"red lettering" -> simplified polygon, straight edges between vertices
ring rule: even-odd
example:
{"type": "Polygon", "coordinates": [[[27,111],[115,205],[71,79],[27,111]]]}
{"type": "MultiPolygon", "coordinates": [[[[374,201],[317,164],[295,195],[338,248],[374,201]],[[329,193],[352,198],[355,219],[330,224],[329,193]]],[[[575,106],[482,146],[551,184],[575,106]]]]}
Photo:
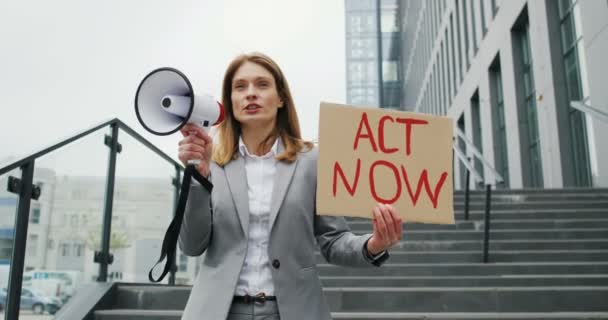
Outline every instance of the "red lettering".
{"type": "Polygon", "coordinates": [[[426,169],[423,170],[418,181],[415,194],[412,194],[411,186],[409,180],[405,167],[401,164],[401,169],[408,193],[415,207],[419,198],[422,188],[423,183],[424,185],[425,191],[433,204],[433,208],[437,208],[437,204],[439,195],[442,187],[447,177],[447,172],[443,172],[440,177],[435,187],[434,192],[431,192],[430,185],[428,178],[428,174],[426,169]]]}
{"type": "Polygon", "coordinates": [[[354,143],[353,150],[357,150],[360,137],[361,138],[368,138],[370,141],[371,146],[374,152],[377,152],[377,148],[376,145],[368,119],[367,114],[366,112],[363,112],[359,125],[355,139],[354,143]],[[362,134],[362,130],[365,125],[366,134],[362,134]]]}
{"type": "Polygon", "coordinates": [[[333,184],[333,195],[335,198],[337,191],[337,174],[339,174],[345,187],[350,195],[353,197],[357,187],[360,174],[361,160],[357,158],[357,164],[354,181],[352,187],[348,182],[343,170],[337,161],[336,161],[334,165],[333,184]]]}
{"type": "Polygon", "coordinates": [[[405,131],[406,139],[406,155],[410,156],[411,152],[411,137],[412,125],[418,124],[422,125],[423,123],[424,125],[428,124],[428,121],[419,119],[407,118],[397,118],[397,122],[400,123],[405,124],[406,133],[405,131]]]}
{"type": "Polygon", "coordinates": [[[398,149],[396,148],[386,148],[384,142],[384,122],[388,120],[389,120],[394,123],[394,120],[389,116],[387,115],[382,117],[379,121],[378,137],[380,150],[384,153],[388,154],[393,153],[398,151],[398,149]]]}
{"type": "Polygon", "coordinates": [[[396,166],[389,162],[384,160],[376,160],[371,166],[369,172],[369,176],[370,188],[372,195],[377,202],[388,204],[392,204],[396,202],[399,198],[401,194],[402,190],[401,180],[400,179],[398,170],[396,166]],[[388,199],[384,199],[379,196],[376,191],[376,188],[374,176],[374,168],[379,165],[383,165],[389,168],[393,171],[397,186],[397,189],[395,194],[392,198],[388,199]]]}

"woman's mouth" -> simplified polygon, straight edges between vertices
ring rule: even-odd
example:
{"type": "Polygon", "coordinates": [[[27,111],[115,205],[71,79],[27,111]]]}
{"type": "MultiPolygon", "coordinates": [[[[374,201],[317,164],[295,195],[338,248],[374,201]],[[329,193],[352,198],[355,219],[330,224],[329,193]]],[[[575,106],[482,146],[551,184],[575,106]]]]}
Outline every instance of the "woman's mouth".
{"type": "Polygon", "coordinates": [[[253,114],[258,112],[261,108],[259,105],[255,104],[249,104],[251,105],[247,105],[244,110],[248,114],[253,114]]]}

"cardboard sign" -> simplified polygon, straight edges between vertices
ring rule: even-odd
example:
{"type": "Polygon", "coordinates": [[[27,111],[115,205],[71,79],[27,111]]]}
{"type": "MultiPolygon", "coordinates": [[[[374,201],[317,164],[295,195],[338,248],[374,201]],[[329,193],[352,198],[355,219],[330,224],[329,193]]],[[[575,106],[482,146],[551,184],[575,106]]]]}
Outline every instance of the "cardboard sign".
{"type": "Polygon", "coordinates": [[[322,215],[333,215],[371,218],[373,209],[377,203],[392,204],[405,222],[416,222],[454,224],[452,169],[452,142],[453,126],[451,118],[376,108],[363,108],[322,102],[320,110],[318,174],[317,183],[317,214],[322,215]]]}

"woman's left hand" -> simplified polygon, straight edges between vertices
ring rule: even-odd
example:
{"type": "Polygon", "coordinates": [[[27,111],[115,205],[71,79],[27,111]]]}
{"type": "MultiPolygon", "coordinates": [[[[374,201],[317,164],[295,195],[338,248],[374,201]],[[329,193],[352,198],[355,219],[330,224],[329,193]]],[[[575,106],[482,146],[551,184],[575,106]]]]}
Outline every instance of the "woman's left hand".
{"type": "Polygon", "coordinates": [[[378,204],[373,211],[373,216],[372,220],[373,224],[373,234],[367,243],[367,249],[370,254],[376,255],[396,244],[402,239],[402,220],[391,205],[383,204],[378,204]]]}

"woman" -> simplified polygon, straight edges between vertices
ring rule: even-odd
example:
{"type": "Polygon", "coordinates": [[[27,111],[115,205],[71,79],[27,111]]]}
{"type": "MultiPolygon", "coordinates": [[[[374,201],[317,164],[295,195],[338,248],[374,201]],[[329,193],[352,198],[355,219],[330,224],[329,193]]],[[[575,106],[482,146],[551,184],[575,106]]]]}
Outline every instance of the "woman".
{"type": "Polygon", "coordinates": [[[185,163],[193,158],[202,160],[197,169],[202,175],[210,178],[214,186],[211,194],[197,183],[193,183],[180,234],[180,248],[186,254],[193,256],[204,254],[199,272],[181,319],[281,319],[288,320],[315,319],[331,319],[329,309],[324,299],[315,262],[315,249],[319,247],[322,254],[329,263],[354,267],[379,266],[388,256],[387,249],[401,239],[402,223],[392,207],[379,204],[373,211],[373,234],[361,236],[352,235],[343,217],[316,216],[315,207],[317,160],[317,151],[311,143],[302,141],[295,107],[286,79],[277,64],[265,55],[255,53],[239,56],[230,63],[223,79],[222,100],[225,110],[225,120],[218,128],[218,144],[212,147],[212,139],[201,129],[190,124],[181,130],[184,137],[179,143],[179,159],[185,163]]]}

